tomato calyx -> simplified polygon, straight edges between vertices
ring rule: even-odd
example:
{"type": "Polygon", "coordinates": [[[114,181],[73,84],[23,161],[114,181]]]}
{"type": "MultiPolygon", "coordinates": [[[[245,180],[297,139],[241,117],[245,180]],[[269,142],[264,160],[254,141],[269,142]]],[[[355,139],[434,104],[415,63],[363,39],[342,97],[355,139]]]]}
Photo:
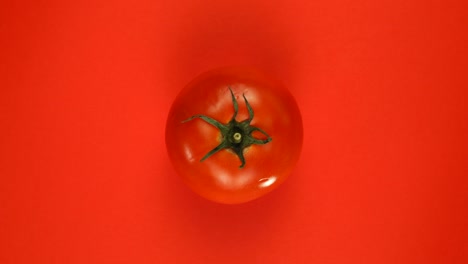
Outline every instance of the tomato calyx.
{"type": "Polygon", "coordinates": [[[248,119],[240,122],[236,120],[236,118],[238,111],[238,103],[230,87],[228,88],[231,94],[234,111],[233,117],[231,119],[226,125],[213,118],[203,115],[195,115],[181,122],[184,123],[192,120],[198,118],[214,126],[220,130],[222,136],[222,140],[220,144],[205,155],[200,161],[201,162],[218,152],[224,149],[231,149],[237,155],[241,162],[240,168],[244,167],[246,163],[244,155],[244,150],[248,147],[254,144],[261,145],[266,144],[273,139],[263,130],[250,124],[254,117],[254,112],[244,93],[243,96],[249,115],[248,119]],[[253,137],[252,133],[257,131],[266,136],[266,139],[258,139],[253,137]]]}

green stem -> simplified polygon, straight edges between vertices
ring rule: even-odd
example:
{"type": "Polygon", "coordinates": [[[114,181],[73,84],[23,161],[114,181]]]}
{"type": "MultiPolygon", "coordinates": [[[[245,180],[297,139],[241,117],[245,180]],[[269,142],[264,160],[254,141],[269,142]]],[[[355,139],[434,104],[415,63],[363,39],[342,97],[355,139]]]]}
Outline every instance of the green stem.
{"type": "Polygon", "coordinates": [[[216,147],[207,153],[200,161],[200,163],[223,149],[232,149],[241,162],[240,168],[244,167],[246,163],[244,156],[244,150],[253,144],[260,145],[269,143],[272,139],[265,131],[257,127],[251,126],[250,124],[254,117],[254,112],[244,93],[243,96],[249,115],[248,119],[238,122],[236,119],[238,111],[238,103],[232,89],[228,86],[231,95],[234,111],[234,113],[229,123],[224,124],[208,116],[197,114],[181,122],[185,123],[197,118],[201,119],[219,129],[222,135],[222,142],[216,147]],[[258,139],[253,137],[252,134],[254,131],[258,131],[267,137],[267,139],[258,139]]]}

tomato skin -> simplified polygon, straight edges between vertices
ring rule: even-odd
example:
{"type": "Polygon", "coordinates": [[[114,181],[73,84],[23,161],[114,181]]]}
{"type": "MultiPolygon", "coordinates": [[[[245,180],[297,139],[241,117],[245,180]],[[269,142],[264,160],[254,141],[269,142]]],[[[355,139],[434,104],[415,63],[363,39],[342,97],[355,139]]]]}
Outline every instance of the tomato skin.
{"type": "MultiPolygon", "coordinates": [[[[302,122],[298,106],[290,93],[278,82],[259,71],[250,68],[238,67],[218,69],[204,73],[193,80],[179,93],[170,110],[166,125],[166,146],[171,161],[176,171],[190,188],[200,195],[210,200],[221,203],[230,204],[242,203],[258,198],[278,187],[288,177],[299,157],[302,145],[303,131],[302,122]],[[254,117],[250,125],[263,129],[273,140],[263,145],[251,145],[244,150],[245,164],[244,168],[239,168],[241,163],[238,156],[231,149],[224,149],[204,160],[200,161],[208,152],[221,143],[222,137],[219,129],[201,119],[195,119],[189,122],[182,122],[192,116],[202,114],[211,117],[224,124],[230,121],[234,112],[232,99],[229,89],[231,89],[238,102],[239,108],[236,120],[240,121],[248,119],[249,115],[243,96],[243,93],[254,111],[254,117]]],[[[261,139],[266,137],[262,134],[254,132],[254,136],[261,139]]]]}

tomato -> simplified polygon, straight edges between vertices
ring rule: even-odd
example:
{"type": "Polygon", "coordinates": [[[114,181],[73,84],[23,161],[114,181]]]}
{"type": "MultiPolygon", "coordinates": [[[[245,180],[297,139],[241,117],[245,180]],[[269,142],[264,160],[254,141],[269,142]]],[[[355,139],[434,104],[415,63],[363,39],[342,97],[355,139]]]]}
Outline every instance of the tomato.
{"type": "Polygon", "coordinates": [[[229,204],[242,203],[258,198],[273,190],[286,180],[298,160],[302,146],[303,130],[299,108],[291,94],[278,82],[257,70],[249,68],[232,67],[212,70],[197,77],[184,88],[177,97],[170,110],[166,126],[166,145],[169,157],[176,171],[190,188],[203,197],[216,202],[229,204]]]}

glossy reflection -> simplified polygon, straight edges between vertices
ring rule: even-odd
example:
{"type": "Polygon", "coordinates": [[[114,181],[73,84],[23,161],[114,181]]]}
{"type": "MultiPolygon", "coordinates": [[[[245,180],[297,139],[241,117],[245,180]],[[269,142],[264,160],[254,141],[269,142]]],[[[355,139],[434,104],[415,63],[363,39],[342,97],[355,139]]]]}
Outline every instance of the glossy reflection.
{"type": "Polygon", "coordinates": [[[257,185],[261,188],[265,188],[271,186],[272,184],[276,182],[277,178],[276,176],[272,176],[268,178],[263,178],[259,180],[259,185],[257,185]]]}

